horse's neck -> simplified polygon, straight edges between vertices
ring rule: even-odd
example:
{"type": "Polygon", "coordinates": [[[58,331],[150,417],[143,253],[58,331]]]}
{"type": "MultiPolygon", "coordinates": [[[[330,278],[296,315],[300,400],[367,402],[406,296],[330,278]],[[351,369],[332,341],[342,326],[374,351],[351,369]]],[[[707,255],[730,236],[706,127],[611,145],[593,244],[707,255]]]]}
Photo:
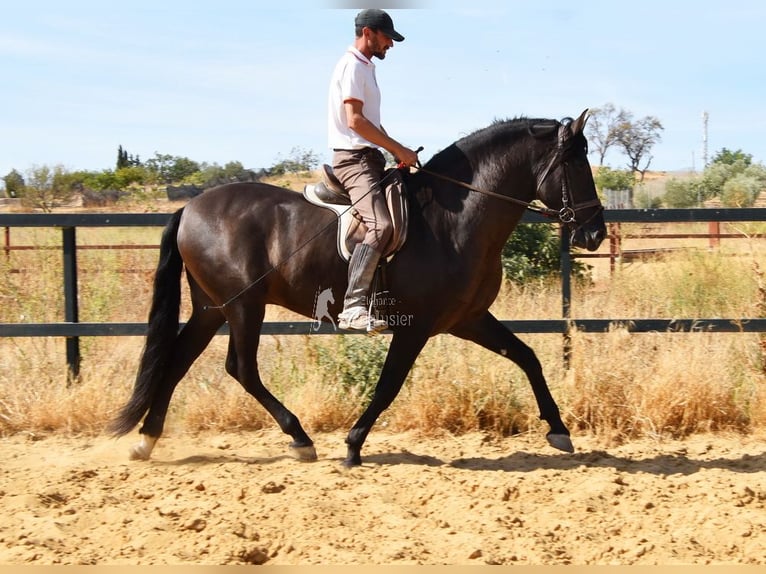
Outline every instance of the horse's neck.
{"type": "MultiPolygon", "coordinates": [[[[523,214],[523,206],[459,186],[447,180],[432,176],[420,199],[426,221],[440,243],[453,245],[455,249],[473,251],[489,256],[496,251],[500,251],[523,214]]],[[[509,193],[508,187],[517,185],[501,173],[493,173],[480,167],[467,177],[465,171],[460,169],[437,172],[459,181],[465,182],[478,190],[505,195],[509,193]]]]}
{"type": "Polygon", "coordinates": [[[426,217],[432,219],[429,223],[441,242],[453,243],[456,249],[472,251],[478,256],[497,256],[524,213],[524,204],[535,200],[538,186],[537,168],[553,142],[551,138],[557,134],[556,123],[549,120],[529,120],[521,118],[497,123],[469,135],[453,144],[438,154],[425,166],[435,173],[440,173],[491,194],[470,190],[432,176],[427,183],[433,187],[433,207],[426,217]],[[497,194],[519,201],[511,202],[492,195],[497,194]]]}

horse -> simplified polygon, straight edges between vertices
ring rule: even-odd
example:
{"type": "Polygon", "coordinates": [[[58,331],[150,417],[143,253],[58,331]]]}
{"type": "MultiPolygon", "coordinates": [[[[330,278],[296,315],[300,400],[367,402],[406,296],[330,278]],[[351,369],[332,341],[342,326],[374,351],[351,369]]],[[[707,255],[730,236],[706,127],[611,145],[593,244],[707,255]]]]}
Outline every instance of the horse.
{"type": "MultiPolygon", "coordinates": [[[[552,397],[537,355],[488,310],[498,294],[502,281],[501,250],[527,208],[535,208],[558,219],[569,229],[571,245],[595,251],[606,235],[603,213],[588,160],[587,140],[583,132],[587,117],[587,109],[576,119],[539,119],[524,117],[498,120],[457,140],[425,163],[403,172],[409,199],[408,241],[386,265],[387,299],[395,302],[394,314],[408,321],[391,321],[389,349],[370,401],[346,437],[347,453],[344,466],[362,465],[362,446],[380,414],[392,404],[421,350],[432,336],[447,333],[475,343],[516,363],[526,374],[543,420],[548,423],[547,441],[553,448],[574,453],[570,434],[552,397]]],[[[315,302],[320,284],[341,295],[347,287],[347,265],[336,252],[337,217],[330,211],[310,204],[299,193],[259,182],[224,184],[195,197],[173,214],[163,230],[145,341],[132,394],[109,425],[115,436],[125,435],[143,420],[139,442],[129,450],[131,459],[148,459],[161,433],[174,389],[220,328],[228,322],[229,336],[225,370],[269,412],[284,433],[292,437],[288,453],[302,461],[317,460],[314,444],[295,415],[270,393],[259,375],[257,353],[266,304],[275,304],[315,320],[315,302]],[[191,316],[179,331],[181,280],[184,268],[192,305],[191,316]]],[[[340,312],[340,303],[329,306],[333,316],[340,312]]]]}

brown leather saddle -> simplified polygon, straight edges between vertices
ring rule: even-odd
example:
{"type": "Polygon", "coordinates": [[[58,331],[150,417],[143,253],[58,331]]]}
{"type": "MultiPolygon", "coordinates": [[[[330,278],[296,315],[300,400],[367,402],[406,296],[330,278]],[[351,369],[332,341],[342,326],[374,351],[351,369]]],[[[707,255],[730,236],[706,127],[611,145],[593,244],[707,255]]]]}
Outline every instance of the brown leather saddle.
{"type": "MultiPolygon", "coordinates": [[[[337,240],[338,254],[348,263],[355,246],[364,239],[367,228],[353,206],[349,195],[335,175],[329,165],[323,165],[320,182],[306,185],[303,192],[304,197],[311,203],[332,210],[337,216],[339,221],[337,240]]],[[[394,227],[392,239],[382,255],[389,260],[399,251],[406,241],[408,217],[408,205],[404,183],[397,167],[385,172],[384,179],[386,202],[394,227]]]]}

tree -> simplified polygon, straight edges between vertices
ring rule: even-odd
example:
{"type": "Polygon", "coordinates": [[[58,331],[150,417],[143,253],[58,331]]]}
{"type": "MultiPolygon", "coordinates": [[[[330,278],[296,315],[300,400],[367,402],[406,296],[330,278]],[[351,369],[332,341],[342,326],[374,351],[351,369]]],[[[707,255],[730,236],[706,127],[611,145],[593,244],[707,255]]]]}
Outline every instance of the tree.
{"type": "Polygon", "coordinates": [[[121,145],[119,145],[116,165],[116,169],[120,169],[128,166],[128,153],[123,149],[121,145]]]}
{"type": "Polygon", "coordinates": [[[718,164],[733,165],[736,163],[741,161],[746,167],[752,164],[752,154],[746,154],[740,149],[732,151],[724,147],[713,157],[711,164],[718,164]]]}
{"type": "Polygon", "coordinates": [[[281,160],[270,169],[271,175],[282,175],[288,173],[294,174],[304,172],[309,172],[317,168],[319,164],[319,157],[314,151],[305,149],[300,147],[295,147],[291,149],[288,159],[281,160]]]}
{"type": "Polygon", "coordinates": [[[50,212],[55,205],[71,200],[78,187],[66,171],[60,164],[51,169],[47,166],[35,166],[28,171],[26,180],[27,184],[24,191],[24,201],[28,206],[39,208],[46,212],[50,212]]]}
{"type": "Polygon", "coordinates": [[[635,179],[634,172],[627,170],[614,170],[608,167],[600,167],[594,179],[598,189],[602,192],[608,189],[615,190],[632,190],[635,183],[635,179]]]}
{"type": "Polygon", "coordinates": [[[730,179],[724,184],[721,196],[721,200],[724,205],[728,207],[752,207],[763,185],[756,177],[750,176],[743,173],[735,176],[730,179]]]}
{"type": "Polygon", "coordinates": [[[615,129],[617,125],[617,116],[615,107],[612,103],[608,103],[600,108],[594,108],[590,111],[588,123],[586,125],[588,139],[599,156],[599,165],[603,165],[605,156],[609,148],[617,144],[615,129]]]}
{"type": "Polygon", "coordinates": [[[663,206],[663,202],[661,197],[652,196],[645,187],[643,184],[633,191],[633,203],[634,207],[642,209],[657,209],[663,206]]]}
{"type": "Polygon", "coordinates": [[[635,177],[634,172],[627,170],[614,170],[605,166],[601,166],[595,175],[594,180],[601,195],[605,197],[606,201],[606,206],[609,208],[632,206],[635,182],[635,177]]]}
{"type": "Polygon", "coordinates": [[[160,154],[155,151],[155,157],[146,161],[145,166],[148,171],[155,173],[160,182],[168,183],[180,182],[189,176],[200,170],[200,165],[196,162],[186,157],[174,156],[167,154],[160,154]]]}
{"type": "Polygon", "coordinates": [[[735,207],[752,206],[762,189],[766,188],[766,167],[759,163],[752,163],[752,156],[739,150],[733,151],[723,148],[716,155],[700,176],[684,181],[670,180],[666,185],[666,203],[671,207],[685,207],[698,204],[718,196],[724,205],[735,207]]]}
{"type": "Polygon", "coordinates": [[[701,183],[704,199],[712,197],[722,197],[727,182],[739,176],[749,177],[762,187],[766,186],[766,168],[761,164],[751,164],[751,156],[740,151],[730,152],[724,148],[714,159],[702,174],[701,183]]]}
{"type": "Polygon", "coordinates": [[[652,147],[661,140],[660,132],[664,129],[660,121],[655,117],[650,115],[633,122],[633,114],[622,109],[618,115],[615,131],[615,139],[629,159],[629,169],[640,174],[640,181],[642,182],[652,160],[651,151],[652,147]],[[646,163],[641,167],[642,162],[646,163]]]}
{"type": "Polygon", "coordinates": [[[116,165],[117,170],[128,167],[140,166],[141,164],[138,154],[134,157],[132,154],[128,154],[127,150],[124,150],[121,145],[118,148],[118,155],[116,165]]]}
{"type": "Polygon", "coordinates": [[[22,196],[25,188],[25,182],[23,177],[16,169],[12,169],[3,179],[7,196],[13,198],[22,196]]]}
{"type": "Polygon", "coordinates": [[[114,172],[113,183],[113,187],[118,190],[123,190],[133,185],[141,186],[148,183],[148,174],[147,170],[140,166],[131,165],[118,169],[114,172]]]}
{"type": "Polygon", "coordinates": [[[696,179],[687,179],[683,180],[675,178],[671,178],[665,185],[665,193],[664,197],[666,205],[671,208],[687,208],[695,206],[706,199],[705,195],[702,191],[703,187],[702,181],[696,179]]]}

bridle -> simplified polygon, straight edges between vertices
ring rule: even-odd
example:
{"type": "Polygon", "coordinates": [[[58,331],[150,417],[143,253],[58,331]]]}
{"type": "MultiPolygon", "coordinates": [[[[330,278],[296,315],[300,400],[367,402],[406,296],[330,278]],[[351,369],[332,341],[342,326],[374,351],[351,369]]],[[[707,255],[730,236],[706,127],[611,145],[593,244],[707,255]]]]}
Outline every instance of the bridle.
{"type": "Polygon", "coordinates": [[[562,207],[557,213],[553,209],[561,223],[568,225],[576,224],[576,212],[586,208],[601,207],[586,221],[579,225],[581,227],[586,224],[603,209],[600,200],[596,197],[590,200],[570,205],[569,180],[568,162],[564,160],[567,137],[567,133],[569,130],[569,123],[563,123],[559,126],[558,133],[558,141],[556,149],[548,163],[537,179],[536,195],[538,196],[544,182],[548,176],[556,167],[561,166],[563,169],[562,188],[562,207]]]}
{"type": "MultiPolygon", "coordinates": [[[[579,203],[570,204],[568,165],[564,159],[567,136],[569,129],[569,123],[563,123],[559,126],[557,146],[545,167],[537,177],[536,196],[539,196],[540,191],[547,177],[559,166],[563,167],[562,192],[562,208],[558,210],[539,206],[532,203],[476,187],[457,179],[423,168],[419,163],[414,167],[422,172],[449,182],[474,192],[522,206],[528,210],[539,213],[544,216],[557,219],[566,226],[576,224],[576,212],[591,207],[602,207],[598,198],[579,203]]],[[[580,228],[587,223],[601,211],[597,210],[586,222],[580,224],[580,228]]]]}

